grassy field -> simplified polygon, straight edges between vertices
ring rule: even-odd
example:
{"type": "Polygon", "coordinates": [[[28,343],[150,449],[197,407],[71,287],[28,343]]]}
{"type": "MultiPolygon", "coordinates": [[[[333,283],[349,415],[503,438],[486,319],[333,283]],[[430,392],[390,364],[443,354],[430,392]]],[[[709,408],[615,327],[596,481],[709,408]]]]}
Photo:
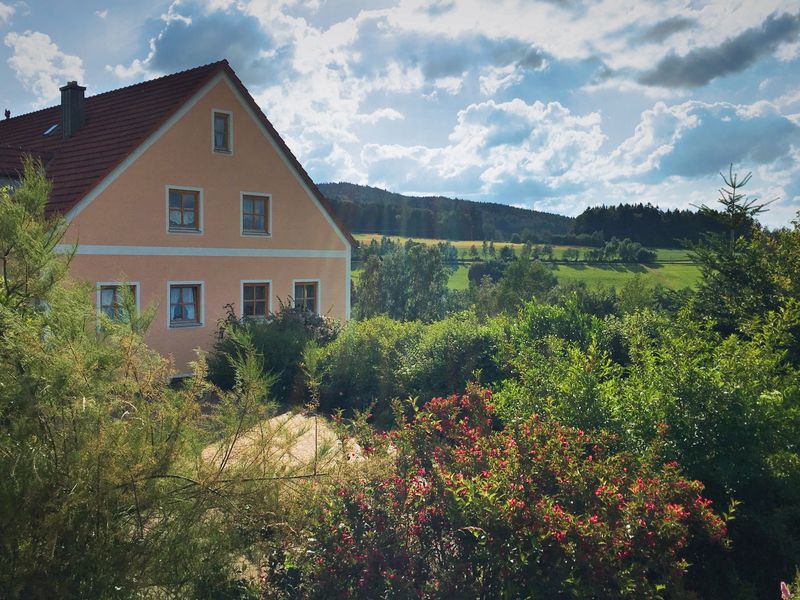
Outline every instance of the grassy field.
{"type": "Polygon", "coordinates": [[[556,265],[555,275],[560,282],[570,280],[582,280],[589,286],[612,286],[618,288],[625,284],[628,279],[639,273],[645,280],[653,285],[660,284],[668,288],[677,289],[694,286],[699,278],[699,269],[694,264],[667,264],[655,266],[625,265],[556,265]]]}
{"type": "MultiPolygon", "coordinates": [[[[691,264],[688,251],[683,249],[657,249],[657,260],[663,264],[648,265],[594,264],[555,264],[555,274],[559,281],[578,280],[583,281],[590,286],[613,286],[619,288],[631,277],[639,274],[653,285],[660,284],[673,289],[694,286],[699,278],[699,270],[696,265],[691,264]],[[678,261],[683,264],[669,264],[678,261]]],[[[448,284],[451,289],[458,290],[468,289],[468,266],[460,265],[450,278],[448,284]]],[[[480,253],[482,241],[461,241],[450,242],[458,249],[460,258],[469,258],[469,248],[474,245],[480,253]]],[[[355,238],[362,243],[369,244],[372,239],[380,240],[382,236],[375,234],[355,234],[355,238]]],[[[523,244],[495,243],[496,253],[503,246],[511,246],[518,254],[523,244]]],[[[554,256],[559,259],[569,246],[554,246],[554,256]]],[[[435,239],[413,238],[417,242],[435,244],[443,241],[435,239]]],[[[389,236],[403,244],[408,238],[389,236]]],[[[353,272],[353,282],[357,281],[359,272],[356,268],[353,272]]]]}
{"type": "MultiPolygon", "coordinates": [[[[560,283],[570,280],[582,280],[589,286],[611,286],[619,288],[631,277],[638,273],[647,281],[653,285],[660,284],[672,289],[695,286],[699,276],[699,269],[693,264],[669,264],[654,266],[624,265],[566,265],[560,264],[555,266],[555,274],[560,283]]],[[[463,290],[468,288],[468,265],[460,265],[450,277],[448,287],[454,290],[463,290]]],[[[359,279],[360,269],[353,269],[352,274],[352,279],[355,285],[359,279]]]]}
{"type": "MultiPolygon", "coordinates": [[[[688,250],[671,248],[656,249],[658,261],[690,261],[688,250]]],[[[459,258],[470,258],[469,249],[474,245],[480,254],[483,241],[458,240],[449,242],[458,250],[459,258]]],[[[426,244],[437,244],[445,240],[423,238],[411,238],[396,236],[385,236],[402,243],[409,239],[426,244]]],[[[377,234],[354,234],[355,239],[363,244],[368,245],[373,239],[379,241],[384,236],[377,234]]],[[[566,246],[553,246],[554,258],[561,259],[564,251],[568,249],[573,248],[584,251],[586,247],[566,246]]],[[[523,248],[523,244],[515,244],[503,242],[495,242],[495,249],[498,254],[503,246],[508,246],[514,249],[516,255],[523,248]]]]}

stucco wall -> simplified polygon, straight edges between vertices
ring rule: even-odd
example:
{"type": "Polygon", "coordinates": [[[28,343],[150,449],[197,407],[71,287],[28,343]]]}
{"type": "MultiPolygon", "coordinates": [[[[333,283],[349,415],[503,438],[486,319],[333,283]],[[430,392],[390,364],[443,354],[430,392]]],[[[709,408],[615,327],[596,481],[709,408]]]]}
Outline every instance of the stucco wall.
{"type": "Polygon", "coordinates": [[[187,362],[194,359],[194,348],[210,348],[218,319],[223,316],[225,304],[232,304],[240,315],[240,289],[242,280],[271,280],[271,298],[273,310],[278,310],[279,299],[285,302],[293,293],[293,279],[320,279],[320,313],[339,319],[344,317],[342,302],[345,296],[345,262],[341,259],[202,257],[79,256],[72,262],[71,273],[74,278],[94,283],[123,280],[138,283],[141,307],[156,306],[156,315],[147,337],[147,343],[164,354],[173,356],[179,373],[185,371],[187,362]],[[205,325],[196,327],[168,328],[168,285],[169,281],[203,281],[205,325]]]}
{"type": "Polygon", "coordinates": [[[293,279],[320,279],[320,313],[343,320],[347,315],[347,245],[239,101],[232,87],[223,78],[72,220],[65,239],[98,254],[78,253],[71,267],[72,277],[93,283],[123,280],[139,282],[141,303],[159,307],[147,339],[152,347],[175,358],[177,372],[184,372],[195,347],[209,348],[218,318],[222,317],[224,304],[232,303],[240,315],[240,280],[272,280],[272,307],[293,294],[293,279]],[[167,232],[166,187],[172,185],[203,189],[203,232],[175,234],[167,232]],[[169,281],[203,281],[205,323],[202,327],[170,328],[167,321],[169,281]],[[241,235],[240,196],[241,192],[271,194],[272,235],[268,238],[241,235]],[[227,155],[212,152],[211,145],[213,109],[233,112],[233,154],[227,155]],[[179,248],[186,256],[161,255],[162,248],[179,248]]]}

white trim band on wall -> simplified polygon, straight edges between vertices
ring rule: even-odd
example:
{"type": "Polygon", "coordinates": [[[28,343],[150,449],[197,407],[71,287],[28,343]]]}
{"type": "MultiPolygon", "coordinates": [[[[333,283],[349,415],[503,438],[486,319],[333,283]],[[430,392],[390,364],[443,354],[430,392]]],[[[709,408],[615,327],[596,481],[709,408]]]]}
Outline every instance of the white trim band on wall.
{"type": "Polygon", "coordinates": [[[279,258],[348,258],[349,252],[345,250],[331,250],[275,249],[231,248],[205,247],[179,247],[103,245],[82,245],[74,246],[66,244],[56,246],[56,252],[68,253],[75,249],[75,254],[80,255],[137,256],[178,256],[201,257],[238,257],[279,258]]]}

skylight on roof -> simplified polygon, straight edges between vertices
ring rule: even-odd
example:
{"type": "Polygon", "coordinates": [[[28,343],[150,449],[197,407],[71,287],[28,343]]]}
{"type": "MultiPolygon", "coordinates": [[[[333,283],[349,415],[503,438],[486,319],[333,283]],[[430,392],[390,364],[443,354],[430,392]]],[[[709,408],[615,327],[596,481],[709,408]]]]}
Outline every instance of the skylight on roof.
{"type": "Polygon", "coordinates": [[[55,124],[51,126],[44,132],[44,135],[47,136],[51,134],[58,128],[59,124],[55,124]]]}

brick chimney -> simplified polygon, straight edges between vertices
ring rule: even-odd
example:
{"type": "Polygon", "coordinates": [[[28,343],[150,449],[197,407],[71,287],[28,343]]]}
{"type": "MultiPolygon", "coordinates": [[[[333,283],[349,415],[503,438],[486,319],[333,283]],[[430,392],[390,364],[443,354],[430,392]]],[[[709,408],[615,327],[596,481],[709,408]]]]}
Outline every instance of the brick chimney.
{"type": "Polygon", "coordinates": [[[63,137],[68,138],[72,136],[84,123],[85,119],[85,110],[84,93],[86,88],[78,85],[76,81],[72,81],[60,88],[61,94],[61,122],[63,137]]]}

